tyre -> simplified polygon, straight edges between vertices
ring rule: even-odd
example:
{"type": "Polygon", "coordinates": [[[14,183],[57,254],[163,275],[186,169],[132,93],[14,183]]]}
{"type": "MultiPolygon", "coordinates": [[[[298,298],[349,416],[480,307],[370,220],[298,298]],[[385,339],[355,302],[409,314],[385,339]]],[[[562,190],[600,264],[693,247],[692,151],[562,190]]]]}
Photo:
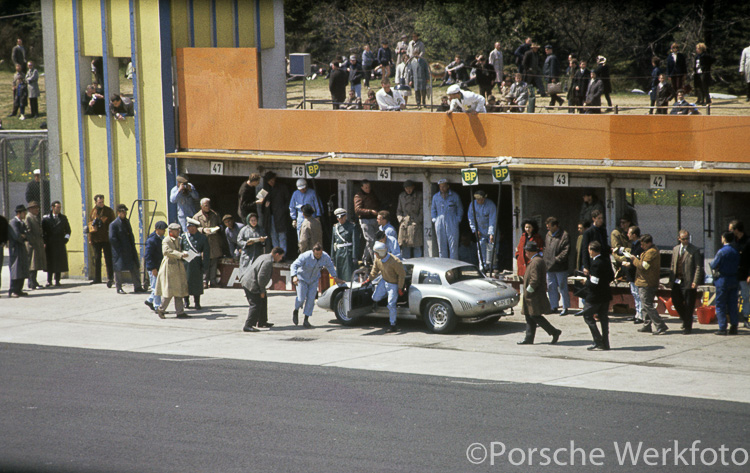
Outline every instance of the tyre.
{"type": "Polygon", "coordinates": [[[333,310],[336,317],[339,322],[344,326],[351,326],[355,324],[356,319],[348,317],[346,313],[346,308],[344,302],[344,289],[336,293],[333,298],[332,305],[333,310]]]}
{"type": "Polygon", "coordinates": [[[440,300],[435,300],[427,303],[423,315],[424,320],[429,329],[434,333],[438,333],[442,334],[451,332],[455,327],[458,321],[458,320],[452,308],[448,302],[440,300]]]}

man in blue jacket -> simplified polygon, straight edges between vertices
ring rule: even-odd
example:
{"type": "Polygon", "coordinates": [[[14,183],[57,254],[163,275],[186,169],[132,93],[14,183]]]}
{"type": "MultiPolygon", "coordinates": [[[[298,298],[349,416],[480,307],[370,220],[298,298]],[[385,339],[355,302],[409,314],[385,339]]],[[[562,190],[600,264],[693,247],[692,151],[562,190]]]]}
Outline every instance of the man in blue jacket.
{"type": "Polygon", "coordinates": [[[134,237],[130,223],[127,217],[127,208],[123,203],[117,206],[117,217],[112,223],[109,228],[109,238],[112,249],[114,273],[115,284],[118,294],[126,294],[122,287],[122,272],[129,271],[134,285],[134,292],[139,293],[146,292],[142,286],[140,281],[139,270],[139,256],[136,250],[134,237]]]}
{"type": "Polygon", "coordinates": [[[298,310],[304,306],[304,321],[303,326],[306,328],[312,328],[308,319],[312,314],[315,302],[319,280],[322,268],[326,268],[337,284],[345,284],[344,281],[338,278],[333,262],[328,254],[324,252],[321,244],[317,243],[312,249],[301,254],[292,264],[290,270],[293,282],[296,286],[297,295],[292,319],[294,324],[298,326],[298,310]]]}
{"type": "Polygon", "coordinates": [[[463,207],[459,196],[450,189],[447,179],[441,179],[438,181],[439,191],[433,195],[431,207],[431,219],[435,226],[435,230],[438,244],[438,256],[442,258],[458,259],[459,227],[463,214],[463,207]]]}
{"type": "Polygon", "coordinates": [[[733,245],[736,236],[731,232],[725,232],[722,236],[723,247],[717,252],[710,268],[714,271],[714,285],[716,289],[715,305],[719,328],[715,335],[737,335],[739,321],[738,304],[738,280],[737,276],[740,259],[740,254],[733,245]],[[729,316],[730,326],[727,331],[727,312],[729,316]]]}
{"type": "Polygon", "coordinates": [[[494,255],[493,249],[495,244],[495,228],[497,220],[496,204],[487,198],[486,191],[478,190],[473,193],[474,201],[469,205],[468,216],[469,224],[472,232],[476,237],[480,247],[480,259],[481,269],[486,270],[491,266],[494,255]]]}
{"type": "Polygon", "coordinates": [[[145,244],[145,266],[149,276],[149,284],[151,292],[145,303],[150,309],[155,310],[161,305],[161,296],[156,295],[156,281],[160,265],[163,258],[162,247],[162,243],[167,227],[167,222],[160,221],[155,224],[155,230],[149,236],[145,244]]]}
{"type": "Polygon", "coordinates": [[[313,218],[320,218],[323,212],[320,202],[314,189],[309,188],[306,180],[301,178],[296,181],[297,191],[294,192],[289,203],[289,213],[292,220],[292,225],[297,231],[298,237],[304,218],[302,207],[308,203],[314,210],[313,218]]]}

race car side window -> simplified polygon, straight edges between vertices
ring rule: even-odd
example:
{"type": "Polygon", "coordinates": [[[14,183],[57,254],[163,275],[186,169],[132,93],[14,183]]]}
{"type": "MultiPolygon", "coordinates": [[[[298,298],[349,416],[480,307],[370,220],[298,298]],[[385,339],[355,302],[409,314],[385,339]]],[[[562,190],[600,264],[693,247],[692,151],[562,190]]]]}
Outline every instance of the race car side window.
{"type": "Polygon", "coordinates": [[[419,276],[419,284],[431,284],[440,285],[441,281],[438,273],[435,273],[424,270],[421,270],[419,276]]]}

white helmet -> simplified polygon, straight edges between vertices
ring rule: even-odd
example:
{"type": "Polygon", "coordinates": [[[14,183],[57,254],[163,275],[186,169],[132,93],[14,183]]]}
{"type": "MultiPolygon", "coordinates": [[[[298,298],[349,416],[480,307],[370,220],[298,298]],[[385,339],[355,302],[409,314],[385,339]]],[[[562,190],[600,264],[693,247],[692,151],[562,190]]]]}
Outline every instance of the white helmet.
{"type": "Polygon", "coordinates": [[[381,258],[385,257],[387,253],[387,248],[385,244],[381,242],[376,242],[374,245],[373,249],[376,254],[381,258]]]}
{"type": "Polygon", "coordinates": [[[304,179],[301,178],[296,181],[296,185],[297,189],[301,189],[300,190],[307,187],[307,181],[304,179]]]}
{"type": "Polygon", "coordinates": [[[454,84],[447,88],[446,94],[448,95],[461,93],[461,90],[459,85],[458,84],[454,84]]]}

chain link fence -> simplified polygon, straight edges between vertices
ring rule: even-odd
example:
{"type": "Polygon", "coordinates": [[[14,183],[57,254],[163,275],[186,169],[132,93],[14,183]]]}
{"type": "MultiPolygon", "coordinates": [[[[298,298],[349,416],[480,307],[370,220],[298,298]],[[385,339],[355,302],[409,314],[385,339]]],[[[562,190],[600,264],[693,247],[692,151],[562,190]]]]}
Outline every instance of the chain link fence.
{"type": "Polygon", "coordinates": [[[41,205],[43,214],[49,211],[50,194],[48,160],[48,152],[47,131],[39,131],[9,130],[11,131],[0,131],[0,191],[0,211],[7,216],[12,215],[16,206],[32,200],[38,201],[41,205]],[[40,173],[37,181],[34,172],[37,168],[40,173]]]}

